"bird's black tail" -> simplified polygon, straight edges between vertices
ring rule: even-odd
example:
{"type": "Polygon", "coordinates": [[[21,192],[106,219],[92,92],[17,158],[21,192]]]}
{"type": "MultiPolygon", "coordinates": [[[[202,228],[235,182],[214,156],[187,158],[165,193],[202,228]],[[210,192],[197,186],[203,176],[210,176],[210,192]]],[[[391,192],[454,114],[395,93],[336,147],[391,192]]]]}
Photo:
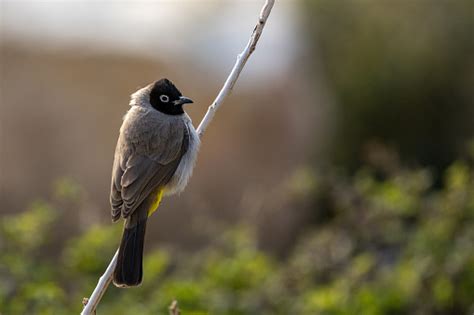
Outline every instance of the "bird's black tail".
{"type": "Polygon", "coordinates": [[[113,283],[118,287],[128,287],[141,285],[143,273],[143,253],[146,225],[147,219],[145,218],[137,222],[137,224],[129,228],[125,226],[119,250],[117,263],[113,277],[113,283]]]}

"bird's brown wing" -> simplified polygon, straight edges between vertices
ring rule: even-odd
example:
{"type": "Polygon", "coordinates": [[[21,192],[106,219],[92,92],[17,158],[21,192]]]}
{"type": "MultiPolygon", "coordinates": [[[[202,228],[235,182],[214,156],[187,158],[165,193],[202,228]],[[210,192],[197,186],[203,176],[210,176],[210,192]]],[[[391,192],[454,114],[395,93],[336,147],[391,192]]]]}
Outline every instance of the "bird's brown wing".
{"type": "Polygon", "coordinates": [[[133,212],[145,199],[159,187],[167,184],[174,174],[184,154],[187,152],[189,144],[189,133],[185,124],[179,124],[174,126],[169,126],[160,133],[159,137],[131,146],[120,142],[125,140],[119,139],[117,146],[112,174],[112,181],[110,198],[112,209],[112,218],[114,222],[121,217],[128,218],[133,212]]]}

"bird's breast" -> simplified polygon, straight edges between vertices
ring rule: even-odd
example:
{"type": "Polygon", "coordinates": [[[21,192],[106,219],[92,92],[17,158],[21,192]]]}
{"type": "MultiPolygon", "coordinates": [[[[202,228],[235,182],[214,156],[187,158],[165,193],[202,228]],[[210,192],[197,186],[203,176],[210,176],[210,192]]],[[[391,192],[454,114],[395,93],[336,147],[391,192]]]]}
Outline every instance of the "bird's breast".
{"type": "Polygon", "coordinates": [[[183,191],[187,184],[192,174],[195,164],[200,144],[200,140],[198,135],[190,119],[185,122],[189,132],[189,143],[187,152],[183,155],[175,173],[170,181],[166,186],[165,194],[169,195],[179,193],[183,191]]]}

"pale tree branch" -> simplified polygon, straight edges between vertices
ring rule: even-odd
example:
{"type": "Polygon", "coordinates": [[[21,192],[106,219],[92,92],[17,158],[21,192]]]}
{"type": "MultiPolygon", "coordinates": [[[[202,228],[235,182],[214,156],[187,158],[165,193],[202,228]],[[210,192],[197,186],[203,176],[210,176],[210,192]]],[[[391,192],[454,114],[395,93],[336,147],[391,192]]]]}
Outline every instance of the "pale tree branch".
{"type": "Polygon", "coordinates": [[[80,315],[85,315],[85,314],[89,315],[91,314],[95,315],[97,306],[112,280],[112,276],[117,262],[118,250],[117,250],[107,268],[103,275],[100,277],[98,282],[90,298],[85,298],[83,301],[84,307],[80,315]]]}
{"type": "Polygon", "coordinates": [[[181,313],[179,308],[178,307],[178,302],[175,300],[173,300],[173,301],[169,307],[169,315],[180,315],[181,313]]]}
{"type": "Polygon", "coordinates": [[[224,84],[213,103],[209,107],[205,115],[197,129],[197,132],[201,138],[216,112],[225,99],[231,92],[245,64],[255,49],[258,41],[261,35],[266,22],[274,4],[274,0],[266,0],[266,1],[260,13],[259,19],[245,48],[237,57],[237,59],[231,71],[224,84]]]}
{"type": "MultiPolygon", "coordinates": [[[[250,56],[253,52],[262,33],[263,29],[273,7],[275,0],[266,0],[264,5],[260,13],[258,21],[245,48],[237,57],[237,59],[232,69],[223,86],[215,99],[208,109],[197,129],[198,136],[202,137],[206,129],[213,118],[217,109],[221,106],[225,99],[231,92],[241,72],[250,56]]],[[[118,251],[117,250],[105,272],[100,278],[97,285],[89,299],[85,298],[83,302],[84,307],[80,315],[88,315],[95,314],[95,310],[112,279],[113,272],[117,262],[118,251]]],[[[177,302],[175,300],[170,307],[170,314],[174,315],[179,314],[179,310],[177,307],[177,302]]]]}

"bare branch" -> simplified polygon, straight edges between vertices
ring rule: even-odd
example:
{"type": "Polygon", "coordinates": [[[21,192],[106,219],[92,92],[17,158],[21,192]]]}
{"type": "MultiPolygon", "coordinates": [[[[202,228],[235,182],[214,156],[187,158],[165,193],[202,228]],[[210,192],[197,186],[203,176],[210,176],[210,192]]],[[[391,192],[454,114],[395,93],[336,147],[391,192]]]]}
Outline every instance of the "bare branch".
{"type": "Polygon", "coordinates": [[[96,308],[112,279],[112,277],[117,261],[118,254],[118,250],[117,250],[103,275],[100,278],[97,285],[89,299],[85,298],[82,303],[86,303],[80,315],[88,315],[92,314],[95,315],[96,308]]]}
{"type": "Polygon", "coordinates": [[[222,88],[213,103],[209,107],[205,115],[197,129],[197,132],[201,138],[214,116],[217,110],[231,92],[245,64],[255,49],[269,15],[274,4],[274,0],[266,0],[266,1],[260,13],[259,19],[254,29],[249,41],[243,51],[239,54],[230,74],[226,80],[222,88]]]}
{"type": "MultiPolygon", "coordinates": [[[[221,106],[225,99],[231,92],[245,64],[255,49],[258,41],[262,33],[263,29],[273,7],[275,0],[266,0],[266,1],[260,13],[258,21],[253,31],[249,41],[244,49],[237,57],[237,59],[231,71],[222,88],[214,101],[209,107],[197,129],[198,136],[202,137],[206,129],[213,118],[217,109],[221,106]]],[[[82,315],[88,315],[95,314],[96,308],[112,279],[113,272],[117,262],[118,251],[117,251],[111,261],[104,274],[101,276],[97,285],[89,299],[85,298],[83,302],[85,306],[81,314],[82,315]]],[[[175,315],[179,314],[179,310],[177,307],[177,302],[175,300],[170,307],[170,314],[175,315]],[[171,307],[175,307],[173,314],[171,307]]]]}
{"type": "Polygon", "coordinates": [[[178,307],[178,303],[177,300],[173,300],[173,301],[169,307],[169,315],[180,315],[181,313],[178,307]]]}
{"type": "MultiPolygon", "coordinates": [[[[88,304],[89,300],[88,298],[83,298],[82,302],[83,306],[86,306],[88,304]]],[[[94,315],[96,315],[96,311],[94,309],[93,314],[94,315]]]]}

